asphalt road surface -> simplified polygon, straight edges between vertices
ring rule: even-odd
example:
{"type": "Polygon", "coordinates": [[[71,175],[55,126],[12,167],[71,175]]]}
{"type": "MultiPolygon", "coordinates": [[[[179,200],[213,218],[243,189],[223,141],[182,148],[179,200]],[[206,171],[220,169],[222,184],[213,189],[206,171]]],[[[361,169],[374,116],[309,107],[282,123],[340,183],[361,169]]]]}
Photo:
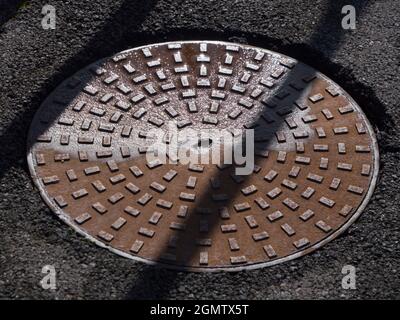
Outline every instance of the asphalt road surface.
{"type": "Polygon", "coordinates": [[[163,298],[168,299],[300,299],[333,299],[400,298],[400,218],[399,211],[400,147],[399,118],[400,114],[399,47],[400,8],[396,0],[374,1],[314,1],[218,0],[212,1],[158,0],[131,1],[126,0],[76,1],[49,0],[45,1],[0,1],[0,298],[81,299],[163,298]],[[186,39],[224,40],[250,44],[281,52],[305,62],[324,73],[348,91],[364,110],[377,133],[381,156],[381,171],[376,191],[364,213],[343,235],[313,253],[296,260],[265,269],[232,273],[185,273],[153,268],[118,256],[84,239],[53,215],[41,199],[30,178],[25,157],[27,132],[33,116],[43,100],[60,82],[91,62],[125,49],[155,42],[186,39]],[[357,12],[356,30],[342,30],[341,25],[341,7],[346,4],[354,5],[357,12]],[[54,265],[57,272],[57,290],[45,290],[39,285],[44,265],[54,265]],[[44,30],[41,26],[41,9],[46,3],[56,7],[56,30],[44,30]],[[341,269],[345,264],[356,267],[356,290],[343,290],[341,269]]]}

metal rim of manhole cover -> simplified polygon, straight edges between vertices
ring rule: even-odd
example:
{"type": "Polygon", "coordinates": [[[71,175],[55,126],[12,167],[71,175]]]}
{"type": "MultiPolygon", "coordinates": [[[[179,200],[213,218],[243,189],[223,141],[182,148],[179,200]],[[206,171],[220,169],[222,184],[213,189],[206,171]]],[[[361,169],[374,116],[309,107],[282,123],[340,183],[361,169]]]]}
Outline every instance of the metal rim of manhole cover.
{"type": "Polygon", "coordinates": [[[186,41],[155,44],[132,49],[92,64],[65,81],[45,100],[33,120],[28,140],[28,163],[33,178],[44,200],[57,215],[76,230],[97,244],[123,256],[148,263],[186,270],[205,271],[250,269],[273,265],[301,256],[319,248],[345,230],[361,213],[371,196],[376,182],[378,170],[378,149],[373,130],[362,110],[344,90],[327,77],[299,61],[275,52],[251,46],[215,41],[186,41]],[[254,166],[248,175],[239,175],[237,158],[231,166],[225,159],[209,163],[184,162],[183,154],[173,153],[168,147],[175,136],[179,147],[192,140],[179,135],[192,129],[199,141],[187,149],[202,154],[222,148],[225,144],[215,137],[216,129],[229,132],[231,137],[242,137],[241,133],[253,131],[254,152],[254,166]],[[197,132],[209,132],[206,144],[197,136],[197,132]],[[158,158],[162,146],[166,147],[168,157],[158,158]]]}

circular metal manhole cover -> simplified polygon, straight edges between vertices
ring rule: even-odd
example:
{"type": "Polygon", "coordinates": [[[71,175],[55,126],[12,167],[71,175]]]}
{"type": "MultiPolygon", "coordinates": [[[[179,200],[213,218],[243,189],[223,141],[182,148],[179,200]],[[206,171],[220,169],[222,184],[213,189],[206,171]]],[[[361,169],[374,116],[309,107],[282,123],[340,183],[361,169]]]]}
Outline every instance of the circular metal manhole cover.
{"type": "MultiPolygon", "coordinates": [[[[264,49],[229,43],[206,41],[189,41],[151,45],[126,51],[91,65],[64,82],[48,97],[37,113],[30,130],[28,145],[28,161],[33,178],[47,204],[65,221],[87,237],[119,254],[142,261],[188,270],[234,270],[272,265],[306,254],[334,238],[357,218],[369,200],[375,184],[378,170],[378,149],[371,126],[360,108],[343,89],[319,72],[291,58],[264,49]],[[234,135],[240,130],[254,130],[255,166],[250,175],[238,175],[234,165],[184,163],[168,154],[166,163],[148,158],[151,142],[161,137],[165,146],[170,143],[173,135],[167,130],[172,122],[177,125],[176,135],[188,127],[195,130],[226,129],[234,135]],[[162,129],[156,137],[149,134],[151,129],[162,129]]],[[[221,144],[209,137],[207,151],[220,148],[221,144]]],[[[197,151],[204,149],[202,144],[192,147],[197,151]]]]}

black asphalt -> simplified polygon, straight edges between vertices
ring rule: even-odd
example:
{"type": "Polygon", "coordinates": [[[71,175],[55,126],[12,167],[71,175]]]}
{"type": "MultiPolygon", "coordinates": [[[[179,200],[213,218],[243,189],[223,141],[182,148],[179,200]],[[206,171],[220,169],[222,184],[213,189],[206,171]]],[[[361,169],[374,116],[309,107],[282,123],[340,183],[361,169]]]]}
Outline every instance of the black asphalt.
{"type": "Polygon", "coordinates": [[[0,298],[97,299],[148,298],[184,299],[229,298],[269,299],[400,298],[400,223],[399,212],[400,146],[399,119],[400,83],[399,78],[400,8],[396,0],[374,1],[336,1],[220,0],[184,1],[127,0],[77,1],[0,1],[0,298]],[[218,39],[255,45],[290,55],[323,72],[347,90],[366,112],[376,131],[381,152],[381,172],[376,192],[360,219],[341,236],[314,253],[291,262],[264,269],[234,273],[200,274],[154,269],[117,256],[84,239],[53,215],[41,199],[30,178],[25,157],[27,132],[33,116],[43,100],[60,82],[91,62],[128,48],[161,41],[182,39],[218,39]],[[357,11],[357,30],[342,30],[341,25],[341,7],[346,4],[353,4],[357,11]],[[44,265],[54,265],[57,272],[57,290],[43,290],[38,283],[44,275],[41,271],[44,265]],[[56,7],[57,19],[56,30],[44,30],[41,26],[41,9],[46,3],[56,7]],[[345,290],[341,288],[342,267],[349,264],[355,266],[357,273],[357,289],[345,290]]]}

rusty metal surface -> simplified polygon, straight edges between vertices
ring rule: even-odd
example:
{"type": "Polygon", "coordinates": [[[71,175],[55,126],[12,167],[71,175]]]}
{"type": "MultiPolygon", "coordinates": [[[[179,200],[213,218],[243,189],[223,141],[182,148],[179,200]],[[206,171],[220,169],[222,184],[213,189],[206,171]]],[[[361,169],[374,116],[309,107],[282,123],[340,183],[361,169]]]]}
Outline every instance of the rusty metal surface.
{"type": "Polygon", "coordinates": [[[186,42],[157,44],[126,51],[87,67],[64,82],[48,97],[37,113],[31,126],[28,144],[28,161],[32,176],[46,202],[59,217],[96,243],[126,257],[175,268],[199,271],[233,270],[266,266],[295,258],[318,248],[335,237],[352,223],[360,214],[371,196],[378,172],[378,152],[374,134],[368,121],[358,105],[334,82],[310,67],[288,57],[264,49],[221,42],[186,42]],[[154,128],[164,129],[169,120],[194,129],[221,128],[254,128],[256,152],[254,173],[247,176],[235,176],[234,166],[163,164],[149,164],[143,153],[146,146],[145,133],[154,128]]]}

